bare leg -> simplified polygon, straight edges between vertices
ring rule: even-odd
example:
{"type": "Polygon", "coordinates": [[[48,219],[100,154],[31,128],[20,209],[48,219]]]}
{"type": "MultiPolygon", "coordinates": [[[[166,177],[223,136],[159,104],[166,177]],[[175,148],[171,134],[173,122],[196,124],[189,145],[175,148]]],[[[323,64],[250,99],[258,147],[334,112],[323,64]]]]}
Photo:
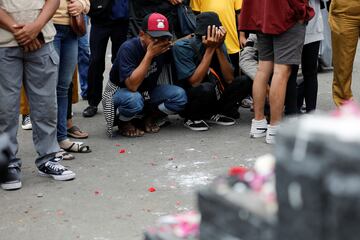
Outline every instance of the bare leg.
{"type": "Polygon", "coordinates": [[[267,91],[268,83],[272,73],[274,64],[272,61],[260,61],[259,63],[259,67],[254,80],[253,87],[254,113],[255,111],[255,120],[261,120],[265,118],[264,113],[264,108],[267,91]]]}
{"type": "Polygon", "coordinates": [[[276,125],[281,121],[283,113],[284,107],[285,96],[287,84],[289,78],[291,73],[291,66],[289,65],[279,64],[275,64],[274,68],[274,72],[270,88],[270,95],[269,93],[271,116],[270,125],[276,125]]]}

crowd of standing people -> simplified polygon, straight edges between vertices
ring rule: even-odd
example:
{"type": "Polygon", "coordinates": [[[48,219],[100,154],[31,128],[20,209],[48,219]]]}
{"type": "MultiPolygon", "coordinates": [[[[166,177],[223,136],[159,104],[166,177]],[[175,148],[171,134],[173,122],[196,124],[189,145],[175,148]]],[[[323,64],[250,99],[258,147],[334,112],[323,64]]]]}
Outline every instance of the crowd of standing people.
{"type": "Polygon", "coordinates": [[[184,126],[194,131],[209,131],[209,124],[227,126],[234,125],[240,116],[238,110],[240,106],[253,108],[254,116],[251,124],[250,138],[265,138],[266,143],[274,144],[277,130],[284,115],[297,114],[304,110],[307,114],[316,110],[318,86],[317,77],[320,43],[325,39],[322,9],[330,6],[329,19],[332,43],[334,73],[333,96],[336,107],[353,98],[351,87],[353,65],[360,28],[360,3],[356,0],[314,0],[137,0],[108,0],[104,1],[72,0],[0,0],[0,134],[8,134],[10,141],[8,169],[0,177],[1,187],[6,190],[21,189],[21,161],[17,156],[18,149],[17,134],[20,113],[23,117],[21,127],[33,130],[33,140],[38,156],[35,163],[40,175],[62,181],[74,179],[76,174],[62,165],[61,161],[75,159],[71,153],[91,153],[90,146],[72,139],[86,139],[89,135],[72,122],[72,103],[76,102],[80,84],[80,96],[89,103],[82,113],[86,119],[95,116],[101,103],[104,110],[108,136],[114,137],[114,127],[120,135],[127,137],[140,137],[147,133],[158,133],[169,115],[180,115],[184,120],[184,126]],[[104,76],[106,52],[109,40],[111,41],[111,58],[112,66],[109,77],[104,76]],[[73,21],[80,18],[90,32],[83,35],[74,30],[73,21]],[[303,81],[299,84],[298,77],[299,67],[302,71],[303,81]],[[103,79],[109,79],[105,86],[103,79]]]}

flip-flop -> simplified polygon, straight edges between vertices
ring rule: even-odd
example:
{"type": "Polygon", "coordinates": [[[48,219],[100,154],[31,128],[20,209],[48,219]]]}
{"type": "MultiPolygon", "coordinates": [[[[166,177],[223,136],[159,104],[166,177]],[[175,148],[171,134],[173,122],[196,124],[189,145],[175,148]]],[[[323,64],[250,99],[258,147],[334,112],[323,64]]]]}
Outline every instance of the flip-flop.
{"type": "Polygon", "coordinates": [[[84,145],[83,143],[79,142],[72,142],[72,144],[67,148],[63,148],[64,150],[68,152],[79,153],[90,153],[92,151],[88,145],[84,145]]]}
{"type": "Polygon", "coordinates": [[[74,126],[70,127],[72,128],[67,129],[67,135],[70,137],[77,139],[85,139],[89,137],[88,133],[81,131],[80,128],[74,125],[74,126]],[[80,135],[81,133],[83,135],[80,135]],[[78,134],[79,132],[80,134],[78,134]]]}
{"type": "Polygon", "coordinates": [[[63,160],[74,160],[75,158],[73,155],[67,152],[62,149],[56,154],[57,157],[61,156],[63,160]]]}

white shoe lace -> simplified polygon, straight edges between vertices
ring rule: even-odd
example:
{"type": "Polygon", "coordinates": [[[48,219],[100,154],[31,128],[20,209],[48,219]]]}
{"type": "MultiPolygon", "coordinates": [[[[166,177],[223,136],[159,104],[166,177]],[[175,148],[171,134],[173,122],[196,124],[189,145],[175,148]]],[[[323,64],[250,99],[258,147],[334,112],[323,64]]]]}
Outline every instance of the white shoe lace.
{"type": "Polygon", "coordinates": [[[29,116],[27,116],[24,118],[23,125],[26,125],[31,124],[31,120],[29,116]]]}
{"type": "Polygon", "coordinates": [[[50,161],[46,163],[46,167],[50,168],[52,170],[57,171],[55,172],[61,171],[65,171],[66,169],[66,168],[57,162],[50,161]]]}

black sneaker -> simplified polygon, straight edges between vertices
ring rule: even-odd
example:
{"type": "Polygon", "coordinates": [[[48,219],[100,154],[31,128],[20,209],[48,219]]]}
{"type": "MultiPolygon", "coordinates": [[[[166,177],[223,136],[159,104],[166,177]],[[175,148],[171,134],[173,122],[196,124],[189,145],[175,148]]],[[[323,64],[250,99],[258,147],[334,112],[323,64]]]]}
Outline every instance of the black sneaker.
{"type": "Polygon", "coordinates": [[[21,178],[21,172],[20,168],[16,166],[10,165],[7,170],[7,171],[1,180],[1,188],[3,188],[5,190],[14,190],[19,189],[22,187],[21,178]]]}
{"type": "Polygon", "coordinates": [[[29,115],[23,115],[22,118],[22,122],[21,126],[23,130],[32,130],[32,125],[31,120],[29,115]]]}
{"type": "Polygon", "coordinates": [[[63,166],[59,163],[62,159],[61,157],[56,157],[53,159],[48,161],[39,167],[39,171],[38,172],[40,176],[46,176],[51,177],[56,180],[62,181],[71,180],[75,178],[75,173],[69,170],[63,166]]]}
{"type": "Polygon", "coordinates": [[[213,115],[209,120],[206,120],[206,122],[220,125],[227,126],[234,125],[236,123],[235,119],[219,114],[215,114],[217,115],[213,115]]]}
{"type": "Polygon", "coordinates": [[[188,121],[185,121],[184,126],[194,131],[206,131],[210,128],[209,127],[205,121],[201,120],[194,121],[190,120],[186,120],[188,121]]]}
{"type": "Polygon", "coordinates": [[[88,106],[83,112],[83,117],[87,117],[89,118],[94,116],[95,114],[96,116],[97,110],[98,110],[96,106],[88,106]]]}

